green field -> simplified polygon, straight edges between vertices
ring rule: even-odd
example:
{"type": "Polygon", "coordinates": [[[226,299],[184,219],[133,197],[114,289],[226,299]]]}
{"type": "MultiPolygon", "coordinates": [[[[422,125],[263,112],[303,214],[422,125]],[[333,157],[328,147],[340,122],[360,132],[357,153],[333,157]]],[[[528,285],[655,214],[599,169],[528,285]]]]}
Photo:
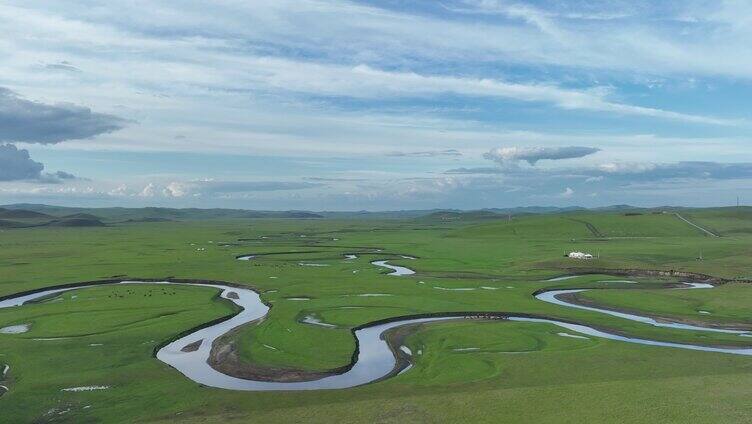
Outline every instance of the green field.
{"type": "MultiPolygon", "coordinates": [[[[599,313],[552,305],[535,299],[532,293],[545,288],[605,288],[579,294],[580,301],[682,322],[752,328],[752,284],[752,211],[730,208],[680,211],[681,215],[721,237],[713,237],[677,218],[672,211],[580,212],[493,218],[489,216],[355,219],[350,217],[307,219],[207,217],[159,222],[128,222],[111,209],[101,216],[104,226],[71,227],[48,225],[0,229],[0,296],[61,284],[108,279],[201,279],[249,285],[272,307],[266,319],[246,326],[233,335],[241,360],[261,367],[324,371],[348,365],[356,345],[350,329],[379,319],[428,313],[476,311],[532,314],[581,323],[634,337],[711,346],[751,346],[752,339],[736,335],[659,328],[599,313]],[[731,280],[717,288],[705,290],[669,290],[680,278],[610,276],[615,269],[688,271],[731,280]],[[381,259],[415,269],[416,275],[394,277],[369,262],[381,259]],[[591,252],[599,258],[580,262],[563,256],[572,249],[591,252]],[[548,278],[586,271],[578,278],[556,281],[548,278]],[[301,323],[309,315],[334,327],[301,323]],[[234,259],[244,253],[258,255],[248,262],[234,259]]],[[[2,385],[9,389],[0,399],[0,422],[348,422],[748,422],[751,409],[746,395],[752,388],[752,357],[638,345],[590,337],[586,339],[559,335],[571,332],[550,324],[459,320],[402,328],[403,344],[414,353],[412,369],[392,378],[352,389],[302,392],[240,392],[200,386],[153,357],[155,347],[184,331],[235,312],[231,304],[216,297],[217,290],[199,287],[146,285],[83,288],[19,308],[0,309],[0,328],[30,323],[28,333],[0,335],[0,363],[11,367],[2,385]],[[62,391],[84,386],[108,386],[96,391],[62,391]]]]}

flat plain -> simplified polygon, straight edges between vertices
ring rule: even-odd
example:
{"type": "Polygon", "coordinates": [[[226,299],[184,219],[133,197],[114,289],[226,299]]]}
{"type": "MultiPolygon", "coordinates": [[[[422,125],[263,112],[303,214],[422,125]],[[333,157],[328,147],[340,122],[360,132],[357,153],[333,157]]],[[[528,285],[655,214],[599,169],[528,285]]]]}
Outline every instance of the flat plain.
{"type": "MultiPolygon", "coordinates": [[[[351,329],[379,320],[438,313],[527,314],[581,324],[634,338],[714,347],[749,347],[752,339],[734,334],[658,327],[594,311],[559,306],[534,298],[542,289],[595,289],[574,294],[577,303],[694,325],[752,330],[752,270],[752,210],[747,208],[681,209],[680,216],[705,230],[689,225],[672,211],[656,210],[566,213],[492,217],[470,213],[398,219],[223,218],[156,222],[123,222],[106,216],[105,226],[36,226],[0,229],[0,297],[62,284],[103,280],[199,280],[227,282],[255,289],[271,310],[264,319],[239,328],[228,336],[240,361],[263,370],[327,374],[350,363],[357,345],[351,329]],[[715,289],[678,290],[689,277],[672,271],[709,276],[715,289]],[[380,259],[415,270],[414,275],[394,276],[370,263],[380,259]],[[566,252],[578,250],[596,255],[586,262],[565,258],[566,252]]],[[[0,309],[0,329],[27,324],[28,332],[0,335],[0,367],[10,367],[0,384],[8,389],[0,398],[2,422],[381,422],[747,422],[752,409],[746,396],[752,388],[752,357],[637,344],[577,334],[553,324],[492,319],[460,319],[398,328],[389,336],[410,352],[410,369],[372,383],[348,389],[277,392],[248,392],[219,389],[197,384],[154,357],[155,350],[180,333],[238,312],[229,301],[218,298],[216,288],[148,285],[130,286],[107,285],[73,290],[19,307],[0,309]]]]}

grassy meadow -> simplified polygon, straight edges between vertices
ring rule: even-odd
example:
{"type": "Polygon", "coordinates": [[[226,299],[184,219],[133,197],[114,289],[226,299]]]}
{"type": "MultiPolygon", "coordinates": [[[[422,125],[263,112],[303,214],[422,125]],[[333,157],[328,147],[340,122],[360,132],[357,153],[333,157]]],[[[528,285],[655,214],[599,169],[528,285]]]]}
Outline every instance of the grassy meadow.
{"type": "MultiPolygon", "coordinates": [[[[658,328],[594,312],[552,305],[533,298],[533,292],[545,288],[599,288],[578,295],[582,300],[611,308],[689,322],[752,327],[752,286],[743,281],[752,279],[752,210],[731,208],[679,211],[684,217],[720,236],[714,238],[677,218],[672,211],[582,212],[490,218],[329,219],[222,218],[157,222],[120,222],[94,227],[44,226],[0,229],[0,296],[66,283],[107,279],[172,278],[214,280],[249,285],[272,307],[267,318],[234,334],[241,359],[262,366],[325,371],[348,364],[356,344],[350,328],[385,318],[437,312],[494,312],[527,313],[582,323],[636,337],[717,346],[752,346],[752,339],[735,335],[658,328]],[[610,276],[607,269],[682,270],[735,280],[712,290],[667,290],[674,278],[610,276]],[[416,275],[395,277],[369,262],[381,259],[416,270],[416,275]],[[563,256],[572,249],[591,252],[599,258],[580,262],[563,256]],[[597,272],[556,282],[547,279],[582,271],[597,272]],[[305,317],[315,317],[333,327],[301,323],[305,317]],[[245,254],[257,255],[247,262],[234,259],[245,254]]],[[[22,308],[0,309],[0,328],[30,323],[28,333],[0,335],[0,363],[11,367],[1,384],[10,389],[0,399],[0,422],[322,422],[618,422],[746,422],[752,409],[745,394],[752,390],[752,357],[644,346],[577,335],[551,324],[460,320],[409,327],[403,342],[414,354],[413,368],[393,378],[347,390],[266,393],[238,392],[200,386],[153,357],[155,347],[181,332],[235,311],[210,288],[148,285],[81,288],[22,308]],[[108,386],[95,391],[64,391],[84,386],[108,386]]]]}

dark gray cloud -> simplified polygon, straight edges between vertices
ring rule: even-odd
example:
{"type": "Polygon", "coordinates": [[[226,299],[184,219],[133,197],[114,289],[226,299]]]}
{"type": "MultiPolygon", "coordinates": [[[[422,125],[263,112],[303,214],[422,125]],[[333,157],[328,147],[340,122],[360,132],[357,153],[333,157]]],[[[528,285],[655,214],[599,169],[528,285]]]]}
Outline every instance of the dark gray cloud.
{"type": "Polygon", "coordinates": [[[14,145],[10,144],[0,145],[0,181],[5,181],[28,180],[39,179],[44,168],[44,165],[31,159],[28,151],[24,149],[19,149],[14,145]]]}
{"type": "Polygon", "coordinates": [[[601,150],[597,148],[580,146],[568,146],[566,147],[509,147],[493,149],[482,156],[486,159],[491,160],[503,165],[515,164],[520,161],[525,161],[532,165],[541,160],[558,160],[585,157],[601,150]]]}
{"type": "Polygon", "coordinates": [[[61,180],[67,180],[76,179],[77,177],[73,174],[62,171],[58,171],[51,175],[53,175],[57,178],[61,180]]]}
{"type": "Polygon", "coordinates": [[[84,139],[122,129],[128,121],[113,115],[92,112],[89,108],[66,103],[51,105],[24,99],[9,89],[0,87],[0,142],[19,142],[49,144],[53,144],[68,140],[84,139]]]}
{"type": "Polygon", "coordinates": [[[43,173],[37,178],[32,180],[39,183],[50,184],[59,184],[63,183],[68,180],[75,180],[79,178],[71,174],[61,171],[53,173],[43,173]]]}
{"type": "Polygon", "coordinates": [[[397,157],[426,157],[449,156],[462,156],[461,152],[455,149],[446,149],[444,150],[421,151],[411,152],[403,152],[399,151],[387,153],[386,156],[397,157]]]}
{"type": "Polygon", "coordinates": [[[44,166],[42,163],[34,161],[26,149],[19,149],[13,144],[0,145],[0,181],[19,181],[23,180],[49,184],[57,184],[67,180],[78,179],[75,175],[62,171],[58,171],[54,173],[49,173],[43,172],[44,166]]]}

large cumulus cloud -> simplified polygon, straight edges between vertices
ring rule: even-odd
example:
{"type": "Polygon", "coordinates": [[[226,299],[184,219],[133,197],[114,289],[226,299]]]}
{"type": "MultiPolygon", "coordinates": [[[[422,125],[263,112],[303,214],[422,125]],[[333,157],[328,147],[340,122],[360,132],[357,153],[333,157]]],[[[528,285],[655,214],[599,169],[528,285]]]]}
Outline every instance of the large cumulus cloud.
{"type": "Polygon", "coordinates": [[[14,181],[25,180],[43,183],[56,183],[77,178],[72,174],[62,171],[51,173],[43,173],[44,165],[32,159],[27,150],[17,148],[13,143],[18,142],[44,144],[56,144],[67,140],[84,139],[121,129],[127,121],[113,115],[92,112],[89,108],[66,103],[61,103],[52,105],[28,100],[21,97],[16,93],[6,88],[0,87],[0,181],[14,181]]]}
{"type": "Polygon", "coordinates": [[[52,172],[54,173],[44,172],[44,165],[31,158],[28,150],[19,148],[12,144],[0,144],[0,181],[34,181],[47,184],[55,184],[60,183],[66,180],[72,180],[79,179],[75,175],[62,171],[52,172]]]}
{"type": "Polygon", "coordinates": [[[43,183],[59,183],[65,180],[73,180],[78,178],[74,175],[63,171],[58,171],[54,173],[49,173],[43,172],[45,167],[42,163],[34,161],[26,149],[18,149],[14,144],[0,144],[0,182],[17,181],[25,180],[43,183]]]}
{"type": "Polygon", "coordinates": [[[128,121],[113,115],[93,112],[89,108],[68,103],[61,103],[53,105],[27,100],[7,88],[0,87],[0,142],[18,142],[48,144],[53,144],[68,140],[84,139],[115,131],[122,128],[128,121]]]}
{"type": "Polygon", "coordinates": [[[27,150],[19,149],[10,143],[5,145],[0,145],[0,181],[10,181],[30,179],[39,179],[44,168],[43,164],[32,160],[27,150]]]}

